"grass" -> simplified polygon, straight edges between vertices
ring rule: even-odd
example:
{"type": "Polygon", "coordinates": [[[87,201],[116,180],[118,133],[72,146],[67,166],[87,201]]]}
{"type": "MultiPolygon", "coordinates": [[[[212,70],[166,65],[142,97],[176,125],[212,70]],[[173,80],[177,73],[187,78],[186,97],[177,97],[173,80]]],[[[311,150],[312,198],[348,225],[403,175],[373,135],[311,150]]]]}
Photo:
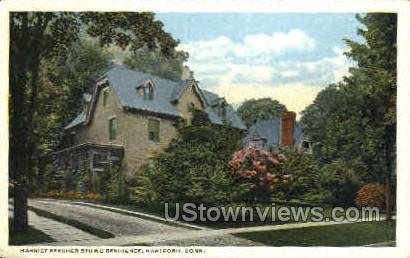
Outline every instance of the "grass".
{"type": "Polygon", "coordinates": [[[104,239],[111,238],[113,238],[115,235],[109,232],[89,225],[76,220],[66,218],[37,208],[31,207],[29,207],[29,210],[33,211],[35,213],[39,216],[45,217],[77,228],[86,232],[104,239]]]}
{"type": "Polygon", "coordinates": [[[12,230],[12,221],[13,220],[9,219],[9,245],[24,245],[42,243],[47,243],[55,241],[51,237],[40,231],[30,226],[29,225],[27,231],[23,232],[16,232],[12,230]]]}
{"type": "Polygon", "coordinates": [[[395,240],[395,222],[379,221],[381,222],[365,222],[350,224],[346,224],[327,226],[321,226],[295,229],[258,232],[254,232],[235,234],[236,236],[265,244],[271,246],[361,246],[376,243],[395,240]]]}

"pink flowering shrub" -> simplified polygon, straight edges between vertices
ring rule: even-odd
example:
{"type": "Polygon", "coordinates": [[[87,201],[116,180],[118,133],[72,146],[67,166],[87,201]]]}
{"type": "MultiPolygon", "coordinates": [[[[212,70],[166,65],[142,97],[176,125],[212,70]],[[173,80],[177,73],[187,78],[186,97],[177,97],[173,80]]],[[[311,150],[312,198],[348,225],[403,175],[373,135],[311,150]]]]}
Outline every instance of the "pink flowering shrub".
{"type": "Polygon", "coordinates": [[[277,185],[288,182],[289,178],[290,177],[281,175],[281,170],[284,160],[280,156],[261,150],[250,147],[245,147],[234,153],[232,158],[229,162],[231,173],[237,180],[244,181],[252,184],[252,189],[257,191],[272,192],[277,185]]]}

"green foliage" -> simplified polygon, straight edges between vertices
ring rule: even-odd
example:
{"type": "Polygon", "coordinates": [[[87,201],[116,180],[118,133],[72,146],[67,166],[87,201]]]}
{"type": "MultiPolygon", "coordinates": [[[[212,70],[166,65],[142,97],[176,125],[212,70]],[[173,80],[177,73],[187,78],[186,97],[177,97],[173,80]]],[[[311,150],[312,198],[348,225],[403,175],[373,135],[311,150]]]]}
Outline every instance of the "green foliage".
{"type": "Polygon", "coordinates": [[[354,205],[355,196],[360,187],[363,185],[365,176],[367,173],[367,169],[365,165],[361,162],[357,160],[347,161],[340,160],[336,160],[331,163],[326,165],[321,168],[319,174],[321,181],[321,185],[322,189],[330,194],[330,198],[329,202],[336,205],[354,205]]]}
{"type": "Polygon", "coordinates": [[[193,125],[180,129],[178,136],[162,154],[152,160],[151,164],[142,171],[142,175],[138,179],[138,186],[131,189],[131,198],[134,202],[148,204],[155,202],[159,203],[166,202],[185,202],[202,203],[211,205],[224,204],[239,200],[243,194],[248,189],[246,184],[239,184],[230,176],[227,161],[232,154],[235,143],[238,144],[240,139],[239,134],[233,134],[221,137],[228,129],[224,127],[217,128],[210,126],[196,126],[193,125]]]}
{"type": "Polygon", "coordinates": [[[58,130],[61,130],[61,125],[65,125],[80,113],[82,106],[82,95],[87,92],[91,93],[92,88],[96,79],[105,71],[110,64],[113,57],[111,53],[95,44],[89,40],[83,40],[81,39],[73,44],[67,51],[67,55],[64,59],[58,56],[50,60],[47,60],[47,70],[45,70],[45,80],[48,80],[53,86],[58,88],[60,94],[58,98],[52,102],[55,106],[58,118],[59,126],[58,130]]]}
{"type": "Polygon", "coordinates": [[[396,129],[396,58],[397,54],[396,41],[397,16],[393,14],[367,14],[357,18],[365,26],[357,31],[365,39],[365,43],[359,43],[349,40],[345,40],[350,49],[346,54],[358,63],[356,67],[350,69],[351,75],[336,85],[331,85],[319,93],[313,104],[306,108],[303,112],[302,121],[305,125],[305,133],[314,143],[314,155],[322,165],[329,163],[336,159],[350,160],[358,158],[364,162],[368,168],[369,177],[370,181],[382,182],[390,177],[395,169],[396,129]]]}
{"type": "Polygon", "coordinates": [[[176,51],[171,55],[165,55],[158,49],[151,50],[146,47],[134,51],[129,58],[124,59],[124,64],[128,66],[129,68],[153,74],[165,78],[172,80],[177,81],[182,79],[183,69],[183,63],[187,60],[188,56],[186,52],[180,51],[176,51]]]}
{"type": "Polygon", "coordinates": [[[312,195],[318,195],[319,182],[318,169],[317,164],[312,155],[304,153],[295,147],[286,147],[281,149],[281,153],[285,158],[285,159],[281,168],[282,170],[282,175],[289,175],[289,182],[281,189],[287,199],[293,198],[303,200],[308,199],[312,202],[312,195]]]}
{"type": "Polygon", "coordinates": [[[259,99],[253,99],[245,101],[241,105],[237,110],[238,115],[241,117],[247,127],[251,126],[255,123],[260,120],[264,120],[273,118],[277,116],[282,112],[287,110],[286,106],[282,104],[278,101],[270,98],[263,98],[259,99]]]}
{"type": "MultiPolygon", "coordinates": [[[[133,51],[145,46],[151,49],[160,48],[162,53],[170,55],[174,52],[178,42],[168,33],[163,30],[163,23],[156,21],[153,13],[142,12],[115,12],[111,13],[101,12],[84,12],[80,13],[70,12],[10,12],[10,19],[10,115],[10,178],[16,182],[20,187],[14,191],[16,196],[14,219],[14,229],[23,231],[27,229],[27,212],[25,192],[26,186],[32,183],[33,177],[41,173],[39,167],[45,167],[38,162],[39,157],[49,152],[49,146],[55,145],[58,141],[56,131],[63,128],[63,124],[56,125],[60,115],[65,113],[53,113],[50,120],[39,114],[48,110],[53,110],[53,105],[48,106],[47,102],[37,101],[42,98],[47,99],[46,94],[55,95],[62,94],[60,90],[56,91],[50,90],[44,91],[44,84],[41,83],[40,76],[42,69],[42,64],[58,56],[67,57],[67,51],[80,37],[80,31],[84,30],[89,36],[96,37],[101,46],[116,45],[124,49],[128,47],[133,51]],[[50,136],[44,144],[40,137],[50,129],[50,136]]],[[[63,88],[64,83],[60,83],[58,89],[63,88]]]]}
{"type": "Polygon", "coordinates": [[[118,176],[118,177],[111,179],[113,180],[109,187],[109,191],[107,196],[107,200],[108,202],[112,202],[118,204],[124,204],[128,203],[129,199],[129,194],[125,179],[122,177],[118,176]]]}
{"type": "Polygon", "coordinates": [[[102,191],[104,201],[119,204],[123,204],[128,202],[129,193],[128,190],[121,166],[111,165],[103,172],[107,174],[108,181],[102,182],[100,183],[108,185],[103,193],[102,191]]]}
{"type": "Polygon", "coordinates": [[[131,51],[136,51],[144,47],[148,47],[148,49],[154,49],[159,48],[164,55],[172,55],[179,42],[177,40],[173,39],[171,35],[163,30],[163,24],[161,21],[155,20],[155,14],[150,12],[84,12],[76,15],[80,17],[79,18],[86,27],[86,32],[91,36],[97,38],[101,46],[116,45],[124,49],[129,47],[131,51]]]}
{"type": "Polygon", "coordinates": [[[207,113],[202,110],[198,109],[193,109],[192,112],[193,116],[191,120],[191,125],[194,126],[207,126],[211,125],[211,122],[209,118],[207,113]]]}

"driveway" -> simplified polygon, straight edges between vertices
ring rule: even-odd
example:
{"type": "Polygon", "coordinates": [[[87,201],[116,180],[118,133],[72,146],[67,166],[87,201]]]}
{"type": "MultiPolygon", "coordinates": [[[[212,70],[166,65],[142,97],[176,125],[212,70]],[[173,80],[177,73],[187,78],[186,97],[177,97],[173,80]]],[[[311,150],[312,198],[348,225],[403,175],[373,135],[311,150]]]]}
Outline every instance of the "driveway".
{"type": "Polygon", "coordinates": [[[221,235],[213,235],[214,230],[197,230],[154,221],[142,218],[135,217],[93,207],[81,205],[75,202],[66,200],[42,199],[29,199],[28,205],[70,219],[76,220],[89,225],[109,232],[116,236],[110,239],[96,239],[88,241],[58,241],[54,243],[47,243],[47,245],[94,245],[92,246],[105,245],[118,246],[141,242],[148,245],[199,246],[254,246],[262,244],[227,234],[221,235]],[[201,232],[206,234],[197,234],[201,232]]]}
{"type": "Polygon", "coordinates": [[[112,233],[116,236],[138,235],[157,234],[172,232],[188,232],[193,230],[182,228],[136,217],[125,215],[118,213],[86,206],[78,205],[70,201],[58,200],[30,199],[27,205],[44,210],[69,219],[74,219],[89,225],[112,233]]]}

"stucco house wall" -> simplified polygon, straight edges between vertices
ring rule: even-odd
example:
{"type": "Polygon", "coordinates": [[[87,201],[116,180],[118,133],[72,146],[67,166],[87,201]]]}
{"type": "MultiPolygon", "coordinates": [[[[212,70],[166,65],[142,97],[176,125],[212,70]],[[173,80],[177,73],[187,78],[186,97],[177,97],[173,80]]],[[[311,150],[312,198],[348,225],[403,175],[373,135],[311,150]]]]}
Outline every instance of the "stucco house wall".
{"type": "Polygon", "coordinates": [[[84,142],[88,142],[111,145],[122,145],[124,149],[123,166],[127,176],[131,177],[136,174],[142,165],[147,163],[150,157],[164,149],[176,135],[176,129],[174,126],[175,121],[168,119],[146,115],[136,112],[132,112],[123,110],[114,91],[109,86],[99,91],[96,103],[93,118],[88,126],[80,128],[75,135],[75,143],[79,144],[84,142]],[[154,119],[160,121],[160,138],[160,142],[153,142],[148,139],[148,119],[154,119]],[[116,139],[110,141],[109,136],[109,120],[115,117],[117,121],[117,130],[116,139]],[[107,101],[105,107],[103,104],[103,91],[108,90],[107,101]]]}
{"type": "MultiPolygon", "coordinates": [[[[122,66],[113,66],[97,80],[92,95],[84,93],[83,100],[84,110],[65,127],[65,135],[66,143],[61,144],[64,148],[54,152],[57,162],[56,169],[72,170],[74,174],[80,158],[72,158],[86,155],[91,157],[89,163],[92,171],[102,171],[105,165],[112,161],[122,160],[122,167],[128,178],[133,177],[140,171],[140,167],[149,162],[149,159],[165,149],[176,136],[177,132],[176,126],[182,118],[189,124],[192,118],[192,108],[205,110],[213,124],[222,124],[222,119],[215,110],[215,101],[221,98],[217,95],[200,89],[196,80],[190,80],[172,81],[153,75],[128,69],[122,66]],[[159,141],[152,139],[157,136],[151,133],[151,141],[148,128],[150,119],[159,121],[159,141]],[[116,137],[110,141],[110,121],[114,117],[116,121],[116,137]]],[[[240,130],[246,129],[243,122],[229,106],[228,119],[231,126],[240,130]]]]}

